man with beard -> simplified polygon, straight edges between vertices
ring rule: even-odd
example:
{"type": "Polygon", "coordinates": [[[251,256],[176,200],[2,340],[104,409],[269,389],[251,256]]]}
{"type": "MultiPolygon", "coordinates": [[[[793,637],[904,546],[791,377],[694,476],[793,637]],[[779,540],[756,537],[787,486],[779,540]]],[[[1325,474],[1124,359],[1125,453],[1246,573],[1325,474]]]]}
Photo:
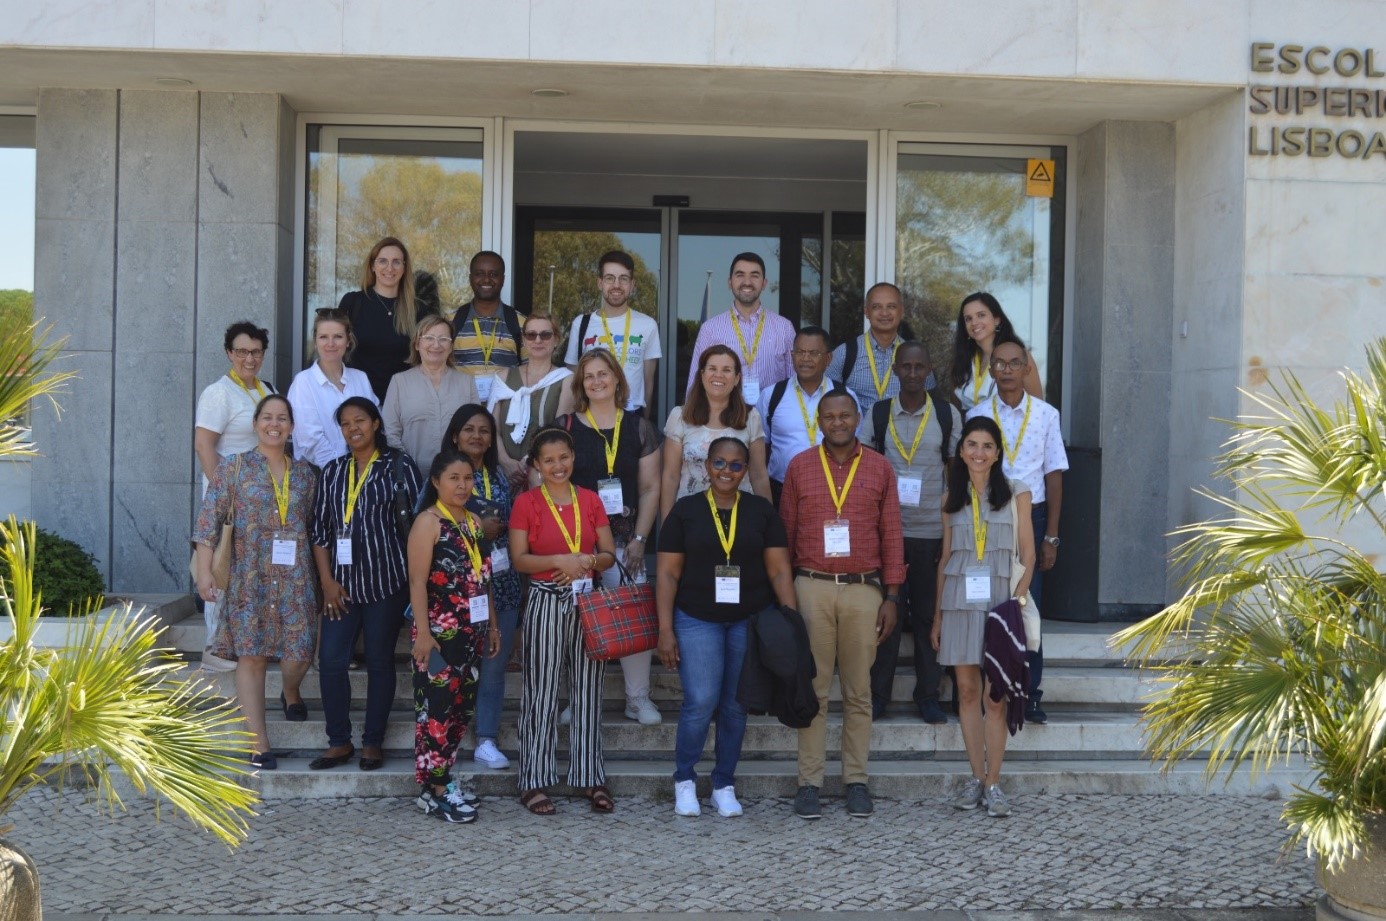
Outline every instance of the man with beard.
{"type": "Polygon", "coordinates": [[[574,369],[582,355],[595,348],[605,348],[615,356],[625,375],[629,393],[626,411],[640,411],[648,418],[653,398],[655,372],[662,354],[657,323],[651,316],[631,310],[629,303],[635,292],[634,261],[626,252],[611,251],[599,258],[598,285],[603,301],[601,308],[595,312],[573,317],[564,364],[574,369]]]}
{"type": "MultiPolygon", "coordinates": [[[[748,406],[755,407],[774,385],[793,376],[794,370],[790,355],[795,339],[795,328],[788,319],[768,311],[761,303],[761,295],[768,283],[764,261],[757,253],[743,252],[733,258],[728,285],[733,297],[733,308],[711,318],[701,326],[691,356],[691,367],[696,368],[703,351],[716,344],[725,345],[735,351],[741,363],[743,397],[748,406]]],[[[686,390],[692,390],[691,374],[686,390]]]]}

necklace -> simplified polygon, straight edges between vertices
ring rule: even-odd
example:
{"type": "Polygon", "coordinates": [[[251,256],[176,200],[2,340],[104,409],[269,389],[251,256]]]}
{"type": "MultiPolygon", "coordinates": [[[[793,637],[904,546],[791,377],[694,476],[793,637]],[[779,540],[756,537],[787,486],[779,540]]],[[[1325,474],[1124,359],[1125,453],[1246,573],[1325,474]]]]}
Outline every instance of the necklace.
{"type": "Polygon", "coordinates": [[[392,305],[385,300],[384,296],[380,295],[373,287],[368,290],[368,294],[376,300],[385,311],[388,317],[393,319],[394,313],[394,309],[392,305]]]}

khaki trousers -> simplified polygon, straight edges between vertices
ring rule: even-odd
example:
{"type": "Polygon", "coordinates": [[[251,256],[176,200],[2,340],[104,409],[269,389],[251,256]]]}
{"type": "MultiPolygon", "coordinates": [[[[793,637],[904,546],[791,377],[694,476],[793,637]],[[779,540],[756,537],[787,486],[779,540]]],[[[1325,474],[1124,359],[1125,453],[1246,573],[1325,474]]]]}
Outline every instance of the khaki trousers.
{"type": "Polygon", "coordinates": [[[842,757],[844,784],[866,783],[872,724],[870,673],[876,654],[876,621],[883,595],[871,585],[842,585],[801,576],[795,578],[795,588],[800,611],[805,621],[817,672],[813,685],[819,704],[819,712],[809,727],[798,731],[798,784],[822,787],[825,769],[825,732],[828,697],[836,663],[839,672],[843,701],[842,757]]]}

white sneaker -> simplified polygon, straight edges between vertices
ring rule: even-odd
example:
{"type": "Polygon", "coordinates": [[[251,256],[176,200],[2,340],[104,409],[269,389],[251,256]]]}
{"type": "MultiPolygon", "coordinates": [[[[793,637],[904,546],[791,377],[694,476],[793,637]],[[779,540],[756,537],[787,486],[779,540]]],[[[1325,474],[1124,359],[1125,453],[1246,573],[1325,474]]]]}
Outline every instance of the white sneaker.
{"type": "Polygon", "coordinates": [[[225,672],[234,671],[238,664],[233,660],[224,659],[212,653],[209,647],[204,650],[201,659],[202,667],[206,670],[212,672],[225,672]]]}
{"type": "Polygon", "coordinates": [[[507,768],[510,764],[509,760],[497,747],[493,739],[481,739],[474,751],[473,758],[475,762],[488,768],[498,770],[507,768]]]}
{"type": "Polygon", "coordinates": [[[570,704],[561,711],[559,719],[560,725],[567,726],[571,724],[572,718],[572,706],[570,704]]]}
{"type": "Polygon", "coordinates": [[[991,817],[1008,817],[1012,809],[1000,785],[994,784],[987,788],[984,800],[987,810],[987,815],[991,817]]]}
{"type": "Polygon", "coordinates": [[[626,718],[637,721],[642,725],[658,725],[662,723],[662,717],[660,713],[647,696],[642,697],[628,698],[624,714],[626,718]]]}
{"type": "Polygon", "coordinates": [[[675,800],[675,811],[678,816],[700,816],[701,808],[696,792],[695,781],[679,781],[674,784],[675,800]]]}
{"type": "Polygon", "coordinates": [[[733,785],[721,788],[715,788],[712,792],[712,800],[717,809],[718,815],[722,817],[734,817],[743,815],[742,807],[735,795],[735,791],[733,785]]]}

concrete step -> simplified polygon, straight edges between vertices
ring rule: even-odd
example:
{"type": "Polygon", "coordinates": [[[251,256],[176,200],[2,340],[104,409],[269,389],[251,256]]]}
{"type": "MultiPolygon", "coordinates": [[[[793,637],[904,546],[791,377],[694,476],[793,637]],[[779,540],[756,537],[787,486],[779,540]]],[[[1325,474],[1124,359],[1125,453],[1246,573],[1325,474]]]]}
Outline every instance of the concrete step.
{"type": "MultiPolygon", "coordinates": [[[[1060,710],[1072,707],[1135,710],[1153,689],[1151,673],[1127,668],[1091,668],[1072,666],[1046,667],[1043,682],[1045,708],[1060,710]]],[[[682,698],[679,676],[656,663],[651,672],[650,697],[657,707],[671,711],[682,698]]],[[[911,670],[900,668],[894,680],[891,697],[897,712],[909,712],[915,681],[911,670]]],[[[606,670],[603,686],[604,698],[609,708],[623,706],[624,688],[620,667],[614,664],[606,670]]],[[[314,670],[303,682],[301,693],[311,709],[320,707],[320,683],[314,670]]],[[[232,672],[204,672],[222,695],[235,696],[232,672]]],[[[272,665],[266,676],[266,699],[277,703],[282,687],[282,673],[272,665]]],[[[367,679],[364,669],[349,671],[353,700],[364,701],[367,679]]],[[[412,676],[402,663],[397,672],[397,699],[410,699],[412,676]]],[[[519,700],[523,678],[517,671],[506,674],[506,699],[519,700]]],[[[835,675],[829,693],[830,702],[841,702],[840,678],[835,675]]],[[[945,679],[944,698],[951,698],[951,688],[945,679]]],[[[189,674],[201,670],[191,665],[186,669],[189,674]]]]}
{"type": "MultiPolygon", "coordinates": [[[[1028,724],[1008,742],[1008,758],[1118,759],[1144,758],[1142,732],[1135,714],[1100,712],[1055,713],[1045,725],[1028,724]]],[[[888,715],[872,723],[872,756],[881,760],[919,759],[956,760],[965,758],[961,729],[954,717],[946,725],[927,725],[912,716],[888,715]]],[[[604,716],[602,734],[604,750],[611,759],[670,759],[674,750],[677,715],[674,711],[659,726],[642,726],[614,712],[604,716]]],[[[796,732],[769,716],[750,716],[743,746],[743,760],[793,758],[797,744],[796,732]]],[[[314,756],[327,746],[325,725],[320,718],[302,722],[286,722],[279,710],[267,713],[269,738],[276,751],[314,756]]],[[[388,722],[384,748],[399,753],[412,751],[414,740],[413,710],[396,709],[388,722]]],[[[503,715],[499,746],[514,759],[518,750],[517,715],[509,710],[503,715]]],[[[827,724],[828,749],[841,748],[841,714],[830,713],[827,724]]],[[[468,767],[474,739],[469,735],[463,746],[468,767]]],[[[361,713],[353,714],[353,733],[359,742],[361,713]]],[[[567,731],[560,730],[559,751],[567,752],[567,731]]],[[[705,746],[711,751],[712,731],[705,746]]]]}
{"type": "MultiPolygon", "coordinates": [[[[1310,785],[1313,775],[1300,759],[1252,778],[1248,771],[1239,771],[1230,781],[1207,783],[1202,762],[1184,762],[1167,771],[1143,761],[1041,760],[1007,759],[1002,774],[1002,787],[1014,797],[1030,794],[1095,794],[1258,795],[1273,799],[1284,798],[1295,785],[1310,785]]],[[[307,770],[308,758],[280,758],[278,770],[249,775],[246,782],[268,798],[412,797],[418,793],[410,758],[390,758],[382,769],[365,774],[351,764],[321,773],[307,770]]],[[[877,796],[906,800],[942,798],[958,789],[969,775],[964,762],[933,760],[889,761],[873,759],[870,765],[870,787],[877,796]]],[[[605,767],[614,797],[643,796],[673,800],[670,761],[607,759],[605,767]]],[[[798,784],[793,758],[787,761],[744,761],[738,766],[736,787],[739,798],[793,797],[798,784]]],[[[472,772],[470,761],[460,761],[456,773],[484,799],[492,797],[517,796],[515,770],[472,772]]],[[[822,794],[831,797],[842,796],[841,763],[829,760],[822,794]]],[[[706,798],[711,762],[698,764],[700,794],[706,798]]],[[[560,811],[587,810],[586,802],[559,799],[560,811]]],[[[555,795],[567,795],[567,787],[558,787],[555,795]]],[[[566,767],[560,759],[560,775],[566,767]]]]}

